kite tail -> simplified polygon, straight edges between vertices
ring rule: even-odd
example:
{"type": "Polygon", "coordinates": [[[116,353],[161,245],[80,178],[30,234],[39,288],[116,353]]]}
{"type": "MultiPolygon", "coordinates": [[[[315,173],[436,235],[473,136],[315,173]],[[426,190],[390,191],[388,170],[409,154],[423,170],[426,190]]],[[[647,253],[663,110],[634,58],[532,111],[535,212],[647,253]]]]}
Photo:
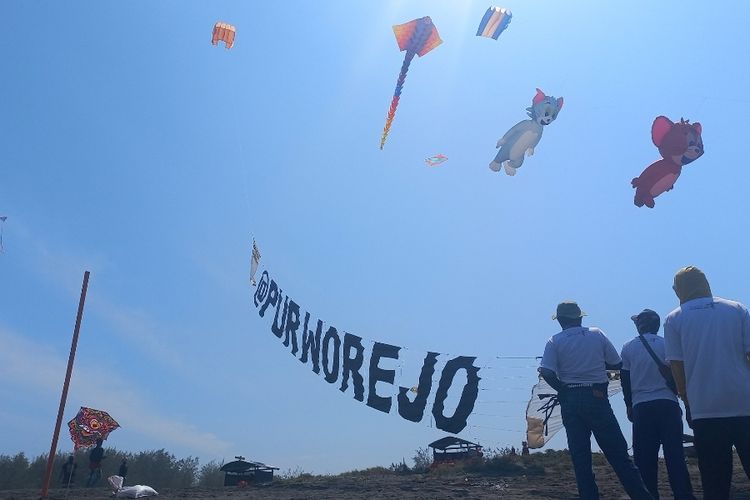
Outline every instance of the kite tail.
{"type": "Polygon", "coordinates": [[[410,64],[417,52],[407,51],[397,82],[393,99],[388,113],[381,140],[380,147],[381,151],[383,148],[396,112],[405,80],[410,64]]]}

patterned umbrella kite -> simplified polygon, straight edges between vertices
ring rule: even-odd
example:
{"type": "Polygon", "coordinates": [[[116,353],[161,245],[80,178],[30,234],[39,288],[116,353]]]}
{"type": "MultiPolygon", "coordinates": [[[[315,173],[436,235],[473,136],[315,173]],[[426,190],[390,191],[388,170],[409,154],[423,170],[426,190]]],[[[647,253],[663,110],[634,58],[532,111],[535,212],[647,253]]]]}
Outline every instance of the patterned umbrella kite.
{"type": "Polygon", "coordinates": [[[76,417],[69,421],[68,425],[75,450],[83,448],[88,448],[96,445],[96,440],[101,439],[106,440],[109,434],[120,425],[106,412],[85,407],[82,406],[76,417]]]}
{"type": "Polygon", "coordinates": [[[394,25],[393,29],[400,51],[407,51],[397,82],[394,94],[381,139],[380,148],[382,150],[389,132],[399,101],[407,72],[410,64],[415,55],[423,56],[442,43],[436,28],[433,24],[430,17],[426,16],[400,25],[394,25]]]}

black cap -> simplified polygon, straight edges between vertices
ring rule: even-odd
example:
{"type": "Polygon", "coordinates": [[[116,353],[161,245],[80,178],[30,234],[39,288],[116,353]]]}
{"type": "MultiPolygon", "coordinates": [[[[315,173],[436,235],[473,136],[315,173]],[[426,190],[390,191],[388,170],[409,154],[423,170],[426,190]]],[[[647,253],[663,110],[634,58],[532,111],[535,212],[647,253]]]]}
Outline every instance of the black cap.
{"type": "Polygon", "coordinates": [[[660,316],[654,311],[650,309],[645,309],[639,313],[635,315],[631,316],[631,320],[633,320],[636,324],[647,321],[653,321],[660,324],[660,316]]]}

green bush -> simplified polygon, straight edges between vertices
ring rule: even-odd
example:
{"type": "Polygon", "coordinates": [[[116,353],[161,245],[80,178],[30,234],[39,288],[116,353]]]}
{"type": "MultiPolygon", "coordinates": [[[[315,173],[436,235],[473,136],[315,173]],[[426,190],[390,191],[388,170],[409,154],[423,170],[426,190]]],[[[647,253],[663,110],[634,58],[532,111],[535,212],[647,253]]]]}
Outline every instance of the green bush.
{"type": "MultiPolygon", "coordinates": [[[[156,488],[181,488],[194,486],[199,478],[198,471],[198,459],[193,457],[179,459],[162,449],[133,454],[106,447],[102,468],[102,479],[100,484],[105,484],[108,476],[117,474],[122,458],[128,459],[129,472],[125,484],[145,484],[156,488]]],[[[40,455],[30,461],[22,452],[14,456],[0,455],[0,490],[7,489],[41,488],[47,465],[47,455],[40,455]]],[[[77,467],[72,485],[83,486],[88,478],[88,451],[82,450],[73,454],[77,467]]],[[[69,453],[57,453],[53,465],[50,487],[61,487],[61,468],[70,455],[69,453]]]]}
{"type": "Polygon", "coordinates": [[[198,486],[211,488],[212,487],[221,487],[224,483],[224,473],[220,470],[223,465],[223,460],[220,464],[213,460],[202,466],[198,475],[198,486]]]}
{"type": "Polygon", "coordinates": [[[413,458],[414,465],[412,469],[415,472],[428,472],[433,461],[433,455],[428,447],[422,447],[424,448],[419,448],[415,451],[415,455],[413,458]]]}

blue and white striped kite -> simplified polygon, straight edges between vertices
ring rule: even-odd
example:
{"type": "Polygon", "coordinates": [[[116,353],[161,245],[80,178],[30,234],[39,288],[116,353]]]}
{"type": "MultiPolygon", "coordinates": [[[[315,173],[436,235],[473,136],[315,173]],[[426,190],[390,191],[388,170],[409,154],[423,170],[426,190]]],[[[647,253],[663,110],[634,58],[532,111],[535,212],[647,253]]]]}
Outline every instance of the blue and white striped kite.
{"type": "Polygon", "coordinates": [[[512,18],[512,14],[509,9],[492,6],[488,9],[479,25],[476,35],[491,38],[497,40],[499,36],[508,26],[512,18]]]}

